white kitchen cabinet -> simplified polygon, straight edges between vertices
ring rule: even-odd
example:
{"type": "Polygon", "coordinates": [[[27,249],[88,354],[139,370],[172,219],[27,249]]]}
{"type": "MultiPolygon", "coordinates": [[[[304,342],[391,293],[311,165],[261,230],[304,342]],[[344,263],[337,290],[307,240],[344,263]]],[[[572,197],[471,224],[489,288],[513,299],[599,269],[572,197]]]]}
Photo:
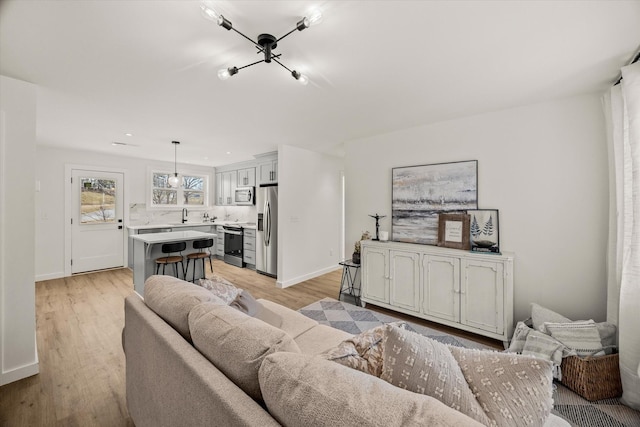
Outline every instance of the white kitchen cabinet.
{"type": "Polygon", "coordinates": [[[223,259],[224,257],[224,241],[225,231],[223,226],[222,225],[218,225],[217,224],[215,233],[217,234],[216,243],[215,253],[216,255],[219,259],[223,259]]]}
{"type": "Polygon", "coordinates": [[[221,172],[222,190],[222,205],[234,205],[234,194],[236,186],[237,178],[237,171],[232,171],[221,172]]]}
{"type": "Polygon", "coordinates": [[[277,158],[276,160],[272,160],[264,162],[258,164],[258,168],[260,180],[260,184],[278,183],[277,171],[277,167],[278,163],[277,158]]]}
{"type": "Polygon", "coordinates": [[[223,182],[222,173],[216,173],[215,177],[216,177],[216,200],[215,204],[219,206],[225,205],[224,201],[224,197],[223,182]]]}
{"type": "Polygon", "coordinates": [[[362,241],[362,301],[471,332],[507,342],[513,331],[513,254],[481,254],[433,246],[394,242],[362,241]]]}
{"type": "Polygon", "coordinates": [[[256,168],[252,167],[253,168],[246,168],[237,170],[237,187],[252,187],[256,186],[256,168]]]}
{"type": "Polygon", "coordinates": [[[256,261],[256,230],[252,229],[244,228],[243,245],[243,261],[247,267],[255,269],[256,261]]]}

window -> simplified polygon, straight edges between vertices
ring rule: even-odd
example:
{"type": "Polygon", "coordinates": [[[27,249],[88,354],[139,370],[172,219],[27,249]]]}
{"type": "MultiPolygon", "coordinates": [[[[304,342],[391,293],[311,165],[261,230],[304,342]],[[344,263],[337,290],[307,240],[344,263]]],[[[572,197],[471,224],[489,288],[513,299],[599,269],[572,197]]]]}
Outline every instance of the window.
{"type": "Polygon", "coordinates": [[[93,178],[80,178],[81,204],[80,203],[81,214],[81,224],[115,223],[115,204],[116,180],[93,178]]]}
{"type": "Polygon", "coordinates": [[[151,207],[183,207],[188,206],[195,207],[208,205],[207,195],[208,193],[208,176],[188,173],[183,174],[179,174],[180,184],[179,188],[171,188],[168,183],[168,179],[174,174],[167,172],[151,171],[151,207]]]}

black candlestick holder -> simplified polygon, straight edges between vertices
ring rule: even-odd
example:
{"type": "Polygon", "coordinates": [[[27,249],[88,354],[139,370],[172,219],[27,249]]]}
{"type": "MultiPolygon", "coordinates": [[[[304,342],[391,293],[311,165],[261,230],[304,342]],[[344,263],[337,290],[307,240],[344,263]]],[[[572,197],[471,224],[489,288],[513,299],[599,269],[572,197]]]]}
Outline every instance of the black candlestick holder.
{"type": "Polygon", "coordinates": [[[387,216],[380,216],[376,213],[375,215],[369,215],[370,217],[375,218],[376,222],[375,226],[376,228],[376,233],[375,238],[374,238],[371,240],[378,241],[379,241],[379,220],[386,217],[387,216]]]}

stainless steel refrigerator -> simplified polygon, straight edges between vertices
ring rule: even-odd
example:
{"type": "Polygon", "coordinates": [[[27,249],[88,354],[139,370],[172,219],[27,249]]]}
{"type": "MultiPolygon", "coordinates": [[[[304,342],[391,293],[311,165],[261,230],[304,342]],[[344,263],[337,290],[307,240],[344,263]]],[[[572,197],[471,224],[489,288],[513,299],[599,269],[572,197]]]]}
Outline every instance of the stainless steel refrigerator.
{"type": "Polygon", "coordinates": [[[265,184],[258,188],[256,193],[257,197],[256,204],[258,216],[256,239],[256,270],[260,273],[274,277],[277,277],[277,247],[278,213],[278,189],[277,184],[265,184]]]}

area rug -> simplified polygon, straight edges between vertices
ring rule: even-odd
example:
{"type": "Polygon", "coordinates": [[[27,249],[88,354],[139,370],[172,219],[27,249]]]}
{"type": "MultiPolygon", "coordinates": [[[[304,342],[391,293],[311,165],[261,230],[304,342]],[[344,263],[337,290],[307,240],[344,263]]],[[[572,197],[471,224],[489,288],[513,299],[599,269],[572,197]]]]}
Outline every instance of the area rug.
{"type": "MultiPolygon", "coordinates": [[[[559,383],[555,382],[553,395],[554,401],[554,409],[553,413],[568,421],[574,427],[640,427],[640,413],[621,404],[618,398],[606,399],[594,402],[590,402],[584,399],[559,383]]],[[[382,324],[401,320],[396,318],[348,303],[329,298],[325,298],[299,310],[304,315],[321,323],[352,334],[357,334],[382,324]]],[[[465,338],[455,336],[407,321],[409,329],[443,343],[466,348],[487,349],[496,350],[489,347],[465,338]]]]}

